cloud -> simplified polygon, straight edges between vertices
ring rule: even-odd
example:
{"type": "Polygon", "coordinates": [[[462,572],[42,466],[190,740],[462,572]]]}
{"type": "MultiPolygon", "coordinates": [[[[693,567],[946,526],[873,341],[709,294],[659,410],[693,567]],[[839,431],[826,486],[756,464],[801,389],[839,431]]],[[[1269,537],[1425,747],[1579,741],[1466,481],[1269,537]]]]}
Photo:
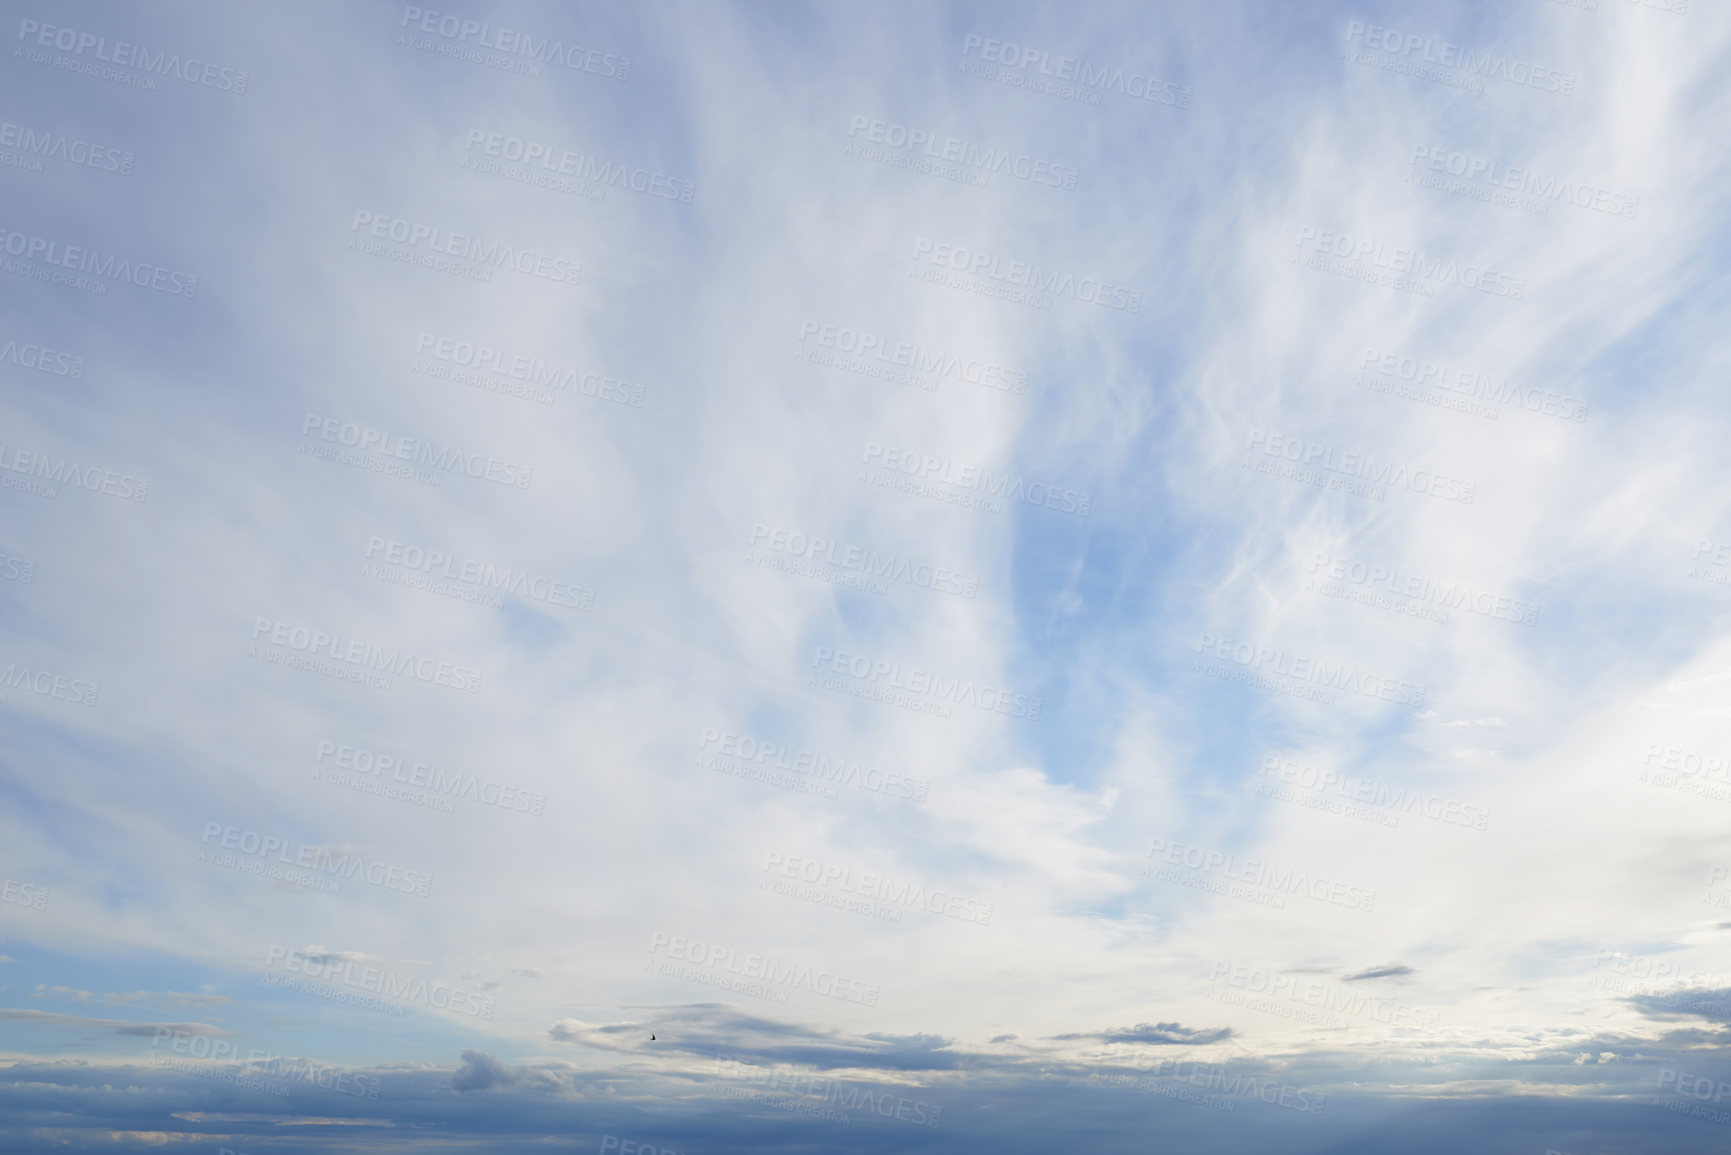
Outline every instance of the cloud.
{"type": "Polygon", "coordinates": [[[450,1086],[460,1093],[495,1090],[509,1090],[561,1097],[580,1097],[585,1079],[584,1074],[560,1063],[509,1065],[484,1052],[473,1049],[464,1049],[461,1054],[461,1063],[451,1075],[450,1086]]]}
{"type": "Polygon", "coordinates": [[[220,1037],[235,1037],[234,1033],[207,1023],[170,1022],[154,1023],[138,1023],[16,1008],[0,1008],[0,1019],[45,1026],[85,1030],[95,1029],[109,1031],[117,1035],[153,1038],[171,1032],[179,1032],[191,1036],[220,1037]]]}
{"type": "Polygon", "coordinates": [[[1132,1027],[1111,1029],[1102,1032],[1061,1034],[1052,1037],[1061,1040],[1092,1039],[1108,1043],[1130,1042],[1163,1045],[1203,1045],[1221,1041],[1233,1036],[1231,1027],[1209,1028],[1187,1028],[1176,1022],[1142,1023],[1132,1027]]]}
{"type": "Polygon", "coordinates": [[[366,962],[372,957],[362,952],[341,950],[332,950],[321,945],[309,945],[298,952],[303,959],[317,968],[331,967],[339,964],[366,962]]]}
{"type": "Polygon", "coordinates": [[[87,1005],[92,1004],[96,998],[95,992],[60,985],[38,984],[32,993],[32,998],[39,999],[51,997],[69,999],[87,1005]]]}
{"type": "Polygon", "coordinates": [[[459,1092],[485,1090],[500,1086],[510,1086],[516,1081],[511,1068],[484,1052],[466,1049],[461,1053],[462,1065],[452,1074],[451,1086],[459,1092]]]}
{"type": "MultiPolygon", "coordinates": [[[[9,134],[136,156],[129,173],[17,153],[4,178],[8,246],[0,352],[0,698],[0,878],[9,1000],[0,1150],[162,1130],[168,1108],[383,1120],[350,1146],[580,1147],[628,1122],[658,1149],[1052,1149],[1082,1120],[1102,1148],[1155,1130],[1186,1151],[1339,1150],[1481,1141],[1503,1110],[1511,1147],[1572,1150],[1564,1124],[1677,1138],[1692,1120],[1632,1111],[1655,1062],[1715,1064],[1724,982],[1631,999],[1594,959],[1662,952],[1677,975],[1725,969],[1707,934],[1676,941],[1731,844],[1712,798],[1731,658],[1722,257],[1731,157],[1711,148],[1731,104],[1731,13],[1714,4],[1347,5],[914,5],[552,5],[505,0],[423,23],[344,5],[78,6],[53,62],[24,41],[9,68],[9,134]],[[356,1059],[385,1086],[376,1105],[309,1082],[289,1094],[135,1064],[150,1034],[194,1015],[259,1048],[356,1059]],[[889,1088],[946,1108],[941,1129],[821,1118],[822,1095],[734,1099],[767,1071],[889,1088]],[[1327,1089],[1325,1116],[1246,1099],[1215,1111],[1136,1063],[1327,1089]],[[161,75],[162,91],[112,82],[119,41],[251,72],[246,94],[161,75]],[[191,300],[137,278],[84,285],[51,252],[201,276],[191,300]],[[146,501],[72,483],[33,493],[26,460],[151,482],[146,501]],[[1435,79],[1451,44],[1503,74],[1435,79]],[[466,271],[450,252],[468,241],[522,262],[466,271]],[[27,348],[80,358],[78,378],[23,365],[27,348]],[[1520,300],[1459,283],[1490,269],[1521,281],[1520,300]],[[1367,19],[1408,47],[1368,64],[1367,19]],[[1181,872],[1145,854],[1151,837],[1194,851],[1181,872]],[[1105,284],[1137,295],[1137,312],[1080,298],[1105,284]],[[295,941],[314,976],[264,961],[295,941]],[[575,55],[527,67],[520,51],[556,43],[575,55]],[[817,869],[767,878],[766,852],[817,869]],[[1578,92],[1520,84],[1557,69],[1578,92]],[[367,866],[336,879],[319,854],[367,866]]],[[[232,1149],[276,1125],[238,1119],[232,1149]]]]}
{"type": "Polygon", "coordinates": [[[204,992],[197,993],[170,991],[97,992],[58,985],[38,984],[30,996],[34,999],[54,998],[72,1000],[88,1006],[97,1003],[112,1006],[131,1006],[184,1007],[208,1010],[233,1004],[233,1000],[228,996],[204,992]]]}
{"type": "Polygon", "coordinates": [[[725,1004],[689,1004],[665,1007],[652,1016],[635,1021],[595,1024],[572,1018],[556,1021],[547,1032],[553,1040],[600,1050],[636,1054],[679,1054],[695,1058],[763,1064],[798,1063],[819,1069],[856,1068],[909,1071],[949,1070],[972,1064],[991,1065],[998,1061],[950,1049],[953,1041],[931,1034],[896,1035],[879,1032],[855,1035],[747,1014],[725,1004]]]}
{"type": "Polygon", "coordinates": [[[1647,1017],[1662,1021],[1675,1021],[1680,1019],[1701,1018],[1716,1022],[1731,1023],[1731,987],[1691,987],[1662,993],[1646,993],[1629,996],[1627,1001],[1647,1017]]]}
{"type": "Polygon", "coordinates": [[[1354,982],[1380,978],[1403,977],[1417,973],[1414,968],[1399,963],[1395,963],[1366,969],[1349,975],[1342,976],[1341,982],[1354,982]]]}

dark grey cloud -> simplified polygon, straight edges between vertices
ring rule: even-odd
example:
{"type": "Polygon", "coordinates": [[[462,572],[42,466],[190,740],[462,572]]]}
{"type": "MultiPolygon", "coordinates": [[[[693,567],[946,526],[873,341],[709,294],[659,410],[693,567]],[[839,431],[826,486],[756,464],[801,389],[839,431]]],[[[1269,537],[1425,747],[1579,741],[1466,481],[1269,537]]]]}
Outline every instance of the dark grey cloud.
{"type": "Polygon", "coordinates": [[[909,1071],[954,1070],[973,1065],[997,1065],[1001,1060],[951,1050],[949,1040],[930,1034],[898,1035],[871,1033],[854,1036],[766,1018],[736,1010],[727,1004],[691,1004],[654,1008],[640,1018],[622,1022],[594,1023],[574,1018],[558,1020],[547,1031],[552,1040],[603,1050],[646,1055],[675,1053],[699,1059],[739,1061],[757,1065],[796,1064],[822,1069],[857,1068],[909,1071]]]}
{"type": "Polygon", "coordinates": [[[1417,973],[1414,968],[1400,963],[1394,963],[1370,968],[1351,974],[1343,976],[1340,981],[1345,982],[1354,982],[1380,978],[1403,977],[1417,973]]]}
{"type": "MultiPolygon", "coordinates": [[[[335,1150],[400,1155],[486,1150],[491,1155],[525,1155],[555,1149],[594,1153],[606,1133],[673,1151],[727,1155],[889,1155],[902,1152],[968,1155],[1044,1155],[1055,1150],[1086,1150],[1092,1155],[1137,1155],[1157,1133],[1163,1149],[1222,1155],[1379,1155],[1392,1149],[1422,1155],[1452,1155],[1466,1144],[1489,1155],[1654,1151],[1698,1155],[1723,1149],[1719,1128],[1653,1108],[1649,1101],[1660,1056],[1633,1065],[1574,1066],[1565,1054],[1515,1064],[1514,1077],[1600,1092],[1601,1100],[1492,1089],[1437,1098],[1378,1095],[1362,1077],[1421,1085],[1511,1072],[1504,1056],[1427,1075],[1427,1064],[1394,1064],[1339,1052],[1353,1063],[1322,1078],[1326,1064],[1232,1063],[1231,1074],[1319,1089],[1328,1097],[1322,1115],[1304,1114],[1231,1090],[1231,1112],[1055,1071],[877,1082],[896,1096],[944,1108],[940,1125],[926,1128],[854,1108],[845,1124],[787,1108],[824,1106],[821,1096],[782,1084],[767,1101],[729,1096],[738,1081],[667,1076],[650,1069],[553,1070],[468,1049],[456,1065],[372,1069],[385,1088],[376,1102],[299,1084],[289,1096],[272,1096],[150,1066],[38,1063],[0,1069],[0,1149],[10,1153],[215,1151],[224,1146],[253,1155],[313,1155],[335,1150]],[[572,1091],[548,1096],[541,1085],[557,1073],[572,1091]]],[[[1721,1079],[1731,1074],[1724,1061],[1701,1055],[1691,1072],[1721,1079]]]]}
{"type": "Polygon", "coordinates": [[[1711,1021],[1731,1023],[1731,988],[1699,988],[1630,996],[1627,1001],[1649,1018],[1666,1021],[1688,1018],[1703,1018],[1711,1021]]]}
{"type": "Polygon", "coordinates": [[[466,1049],[461,1053],[462,1065],[452,1074],[451,1086],[460,1092],[486,1090],[496,1086],[508,1086],[514,1082],[510,1068],[493,1057],[483,1052],[466,1049]]]}
{"type": "Polygon", "coordinates": [[[318,967],[325,967],[343,963],[362,963],[372,957],[362,952],[338,950],[332,950],[321,945],[311,945],[303,948],[298,952],[302,958],[318,967]]]}
{"type": "Polygon", "coordinates": [[[1177,1022],[1142,1023],[1131,1027],[1095,1032],[1063,1034],[1051,1037],[1058,1040],[1096,1040],[1108,1043],[1141,1043],[1159,1045],[1201,1045],[1221,1041],[1231,1037],[1234,1031],[1228,1027],[1198,1029],[1185,1027],[1177,1022]]]}
{"type": "Polygon", "coordinates": [[[178,1031],[190,1035],[214,1037],[234,1037],[232,1032],[204,1023],[175,1022],[171,1023],[142,1023],[15,1008],[0,1008],[0,1020],[27,1023],[43,1026],[61,1026],[74,1029],[111,1031],[118,1036],[156,1037],[159,1031],[178,1031]]]}
{"type": "Polygon", "coordinates": [[[450,1078],[450,1087],[459,1092],[484,1091],[496,1089],[515,1089],[555,1095],[572,1095],[578,1092],[578,1082],[573,1071],[561,1066],[537,1065],[508,1065],[488,1053],[472,1049],[464,1049],[461,1053],[461,1062],[450,1078]]]}

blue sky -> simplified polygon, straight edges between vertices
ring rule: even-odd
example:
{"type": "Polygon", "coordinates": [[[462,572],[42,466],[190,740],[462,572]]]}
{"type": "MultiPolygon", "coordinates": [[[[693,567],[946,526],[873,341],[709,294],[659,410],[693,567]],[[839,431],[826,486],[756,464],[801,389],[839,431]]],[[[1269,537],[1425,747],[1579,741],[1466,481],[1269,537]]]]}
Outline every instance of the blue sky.
{"type": "Polygon", "coordinates": [[[1719,1150],[1731,1123],[1731,811],[1731,493],[1721,475],[1728,21],[1701,0],[1525,0],[1509,5],[417,5],[5,4],[0,138],[0,1147],[32,1151],[1112,1151],[1613,1153],[1719,1150]]]}

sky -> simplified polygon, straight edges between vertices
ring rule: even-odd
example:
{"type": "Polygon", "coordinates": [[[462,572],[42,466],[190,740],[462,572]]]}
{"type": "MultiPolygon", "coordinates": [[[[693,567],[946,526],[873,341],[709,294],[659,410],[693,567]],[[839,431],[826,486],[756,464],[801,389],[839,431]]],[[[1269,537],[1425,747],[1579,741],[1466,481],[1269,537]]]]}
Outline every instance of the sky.
{"type": "Polygon", "coordinates": [[[1695,1153],[1731,1139],[1731,483],[1724,478],[1731,13],[1703,0],[1157,4],[130,4],[4,2],[0,125],[0,1148],[24,1153],[764,1152],[1695,1153]]]}

